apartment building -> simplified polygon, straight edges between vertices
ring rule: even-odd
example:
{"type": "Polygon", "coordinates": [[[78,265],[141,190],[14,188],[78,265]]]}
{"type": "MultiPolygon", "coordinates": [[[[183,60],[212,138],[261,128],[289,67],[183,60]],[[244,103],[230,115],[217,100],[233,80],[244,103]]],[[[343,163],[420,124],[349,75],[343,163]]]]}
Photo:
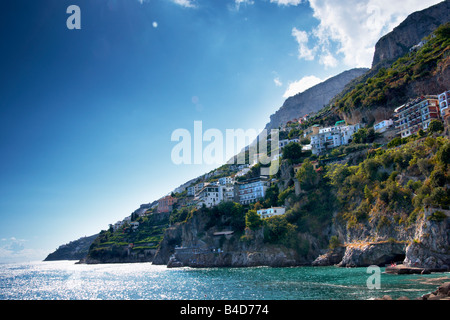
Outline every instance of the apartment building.
{"type": "Polygon", "coordinates": [[[177,200],[176,198],[172,197],[169,195],[158,200],[158,207],[157,212],[160,213],[166,213],[172,211],[173,207],[177,200]]]}
{"type": "Polygon", "coordinates": [[[264,197],[267,189],[269,185],[269,183],[265,177],[259,177],[240,182],[236,182],[234,186],[234,195],[235,201],[240,203],[244,205],[256,202],[264,197]]]}
{"type": "Polygon", "coordinates": [[[339,146],[348,144],[352,137],[355,132],[362,128],[362,124],[350,125],[345,125],[345,122],[339,121],[333,127],[320,128],[317,134],[311,135],[311,149],[312,153],[316,155],[321,154],[325,151],[339,146]]]}
{"type": "Polygon", "coordinates": [[[215,185],[206,185],[200,190],[195,199],[195,200],[197,204],[197,208],[201,208],[204,204],[207,208],[210,208],[218,204],[223,201],[223,187],[215,185]]]}
{"type": "Polygon", "coordinates": [[[231,177],[223,177],[218,179],[218,184],[222,186],[231,185],[234,183],[234,179],[231,177]]]}
{"type": "Polygon", "coordinates": [[[450,91],[446,91],[438,96],[439,105],[441,118],[443,119],[445,124],[449,125],[450,123],[450,107],[449,109],[450,103],[450,91]]]}
{"type": "Polygon", "coordinates": [[[403,138],[404,138],[414,134],[421,129],[427,130],[429,125],[432,120],[440,118],[439,101],[437,96],[422,96],[411,101],[406,104],[401,106],[394,111],[394,123],[398,133],[403,138]]]}

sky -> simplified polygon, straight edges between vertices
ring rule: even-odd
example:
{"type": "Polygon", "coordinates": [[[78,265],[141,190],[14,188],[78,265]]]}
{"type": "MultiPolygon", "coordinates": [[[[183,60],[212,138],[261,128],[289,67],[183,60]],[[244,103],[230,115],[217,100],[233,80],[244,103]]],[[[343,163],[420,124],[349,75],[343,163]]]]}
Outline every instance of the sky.
{"type": "Polygon", "coordinates": [[[398,1],[374,0],[93,0],[3,0],[0,6],[0,263],[41,260],[61,245],[84,236],[90,236],[129,215],[142,204],[157,200],[185,182],[210,171],[219,166],[206,164],[176,165],[170,157],[176,142],[170,140],[173,132],[181,128],[193,133],[194,121],[201,121],[203,130],[217,129],[225,133],[226,129],[262,129],[287,98],[346,70],[357,67],[370,67],[376,42],[413,12],[424,9],[441,1],[421,0],[398,1]],[[80,20],[73,20],[73,11],[66,12],[70,5],[78,5],[80,20]],[[68,21],[78,21],[81,29],[68,29],[68,21]]]}

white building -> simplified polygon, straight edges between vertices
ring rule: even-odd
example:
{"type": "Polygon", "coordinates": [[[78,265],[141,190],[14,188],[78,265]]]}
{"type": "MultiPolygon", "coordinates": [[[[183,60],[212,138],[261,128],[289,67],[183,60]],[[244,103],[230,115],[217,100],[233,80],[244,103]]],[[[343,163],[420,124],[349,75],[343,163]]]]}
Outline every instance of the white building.
{"type": "Polygon", "coordinates": [[[202,208],[203,204],[208,208],[210,208],[218,204],[223,201],[223,187],[214,185],[205,185],[196,196],[197,208],[202,208]]]}
{"type": "Polygon", "coordinates": [[[392,119],[388,119],[390,120],[384,120],[379,122],[374,125],[374,128],[375,132],[381,133],[385,132],[388,128],[394,125],[394,123],[392,119]]]}
{"type": "Polygon", "coordinates": [[[311,150],[313,154],[322,154],[325,150],[334,148],[339,146],[348,144],[352,137],[355,132],[359,130],[362,126],[361,124],[351,125],[343,125],[338,122],[335,126],[323,128],[319,129],[319,133],[311,135],[311,150]]]}
{"type": "Polygon", "coordinates": [[[201,182],[187,188],[187,195],[190,196],[195,196],[206,186],[210,184],[208,183],[201,182]]]}
{"type": "Polygon", "coordinates": [[[287,139],[279,141],[279,149],[281,149],[285,147],[287,145],[293,142],[295,143],[299,143],[299,139],[287,139]]]}
{"type": "Polygon", "coordinates": [[[218,184],[222,186],[231,185],[235,182],[234,181],[232,177],[223,177],[218,179],[218,184]]]}
{"type": "Polygon", "coordinates": [[[239,202],[244,205],[256,202],[260,199],[264,198],[267,189],[269,184],[266,179],[260,177],[251,179],[241,182],[237,182],[235,185],[235,194],[237,197],[239,202]]]}
{"type": "Polygon", "coordinates": [[[265,218],[269,218],[273,216],[281,215],[285,214],[285,208],[281,207],[274,207],[272,208],[266,209],[262,209],[257,211],[258,215],[263,219],[265,218]]]}
{"type": "Polygon", "coordinates": [[[119,229],[124,225],[124,222],[122,221],[117,221],[113,226],[113,231],[117,231],[119,229]]]}

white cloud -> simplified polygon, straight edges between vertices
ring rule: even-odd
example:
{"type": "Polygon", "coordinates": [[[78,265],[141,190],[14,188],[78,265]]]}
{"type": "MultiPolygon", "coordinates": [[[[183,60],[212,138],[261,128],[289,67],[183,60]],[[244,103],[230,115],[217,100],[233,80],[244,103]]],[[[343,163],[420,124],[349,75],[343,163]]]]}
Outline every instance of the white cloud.
{"type": "Polygon", "coordinates": [[[327,68],[330,67],[332,68],[337,66],[338,64],[338,60],[329,52],[325,52],[325,53],[321,55],[319,60],[320,64],[324,65],[326,69],[327,68]]]}
{"type": "Polygon", "coordinates": [[[254,4],[254,1],[252,0],[235,0],[235,3],[238,8],[241,4],[246,4],[250,5],[254,4]]]}
{"type": "MultiPolygon", "coordinates": [[[[314,39],[314,45],[312,49],[306,47],[307,41],[299,42],[298,37],[293,34],[299,44],[299,52],[304,52],[298,57],[311,61],[314,53],[321,58],[319,62],[327,67],[337,66],[336,54],[340,55],[346,65],[353,67],[370,67],[373,57],[375,44],[380,38],[402,22],[408,15],[416,11],[422,10],[440,2],[440,0],[409,0],[407,4],[403,1],[379,0],[343,0],[339,1],[329,0],[309,0],[315,18],[319,20],[319,24],[311,33],[302,36],[303,40],[308,39],[309,43],[314,39]],[[330,51],[336,53],[331,56],[330,51]],[[337,47],[333,51],[333,45],[337,47]]],[[[297,35],[305,32],[294,28],[297,35]]],[[[270,0],[278,2],[283,0],[270,0]]],[[[286,2],[296,2],[286,0],[286,2]]]]}
{"type": "Polygon", "coordinates": [[[191,0],[171,0],[175,3],[184,7],[188,7],[192,8],[195,7],[195,6],[191,0]]]}
{"type": "Polygon", "coordinates": [[[304,59],[309,61],[314,60],[315,56],[314,50],[310,49],[308,45],[309,40],[308,35],[305,31],[298,30],[295,26],[292,30],[292,35],[296,40],[298,44],[298,58],[300,59],[304,59]]]}
{"type": "Polygon", "coordinates": [[[294,82],[289,83],[288,89],[286,91],[282,97],[287,98],[295,95],[299,93],[303,92],[312,87],[324,81],[324,80],[312,75],[313,76],[306,76],[299,80],[294,82]]]}
{"type": "Polygon", "coordinates": [[[281,87],[283,84],[279,78],[280,77],[275,77],[277,78],[273,78],[275,79],[273,80],[275,84],[277,87],[281,87]]]}
{"type": "MultiPolygon", "coordinates": [[[[170,0],[174,3],[180,5],[184,7],[188,7],[193,8],[197,6],[192,2],[195,0],[170,0]]],[[[142,4],[145,2],[151,1],[149,0],[138,0],[139,3],[142,4]]]]}
{"type": "Polygon", "coordinates": [[[305,1],[301,0],[270,0],[271,3],[277,3],[278,5],[282,5],[286,6],[291,5],[295,6],[305,1]]]}

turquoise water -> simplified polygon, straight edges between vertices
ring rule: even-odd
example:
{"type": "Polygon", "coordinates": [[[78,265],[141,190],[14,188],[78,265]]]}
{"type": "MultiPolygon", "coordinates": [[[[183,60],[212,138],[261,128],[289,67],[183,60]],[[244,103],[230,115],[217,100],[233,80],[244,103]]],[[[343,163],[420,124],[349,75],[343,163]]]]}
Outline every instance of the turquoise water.
{"type": "Polygon", "coordinates": [[[73,261],[58,261],[0,265],[0,300],[18,300],[30,299],[37,300],[84,300],[91,299],[114,300],[199,300],[203,299],[212,300],[346,300],[373,299],[387,294],[395,298],[402,296],[415,298],[435,290],[437,284],[421,284],[417,279],[444,277],[450,278],[450,273],[426,275],[397,275],[381,274],[381,289],[368,290],[366,283],[369,275],[366,268],[309,267],[293,268],[224,268],[194,269],[190,268],[168,269],[164,266],[155,266],[149,263],[129,264],[78,265],[73,261]]]}

